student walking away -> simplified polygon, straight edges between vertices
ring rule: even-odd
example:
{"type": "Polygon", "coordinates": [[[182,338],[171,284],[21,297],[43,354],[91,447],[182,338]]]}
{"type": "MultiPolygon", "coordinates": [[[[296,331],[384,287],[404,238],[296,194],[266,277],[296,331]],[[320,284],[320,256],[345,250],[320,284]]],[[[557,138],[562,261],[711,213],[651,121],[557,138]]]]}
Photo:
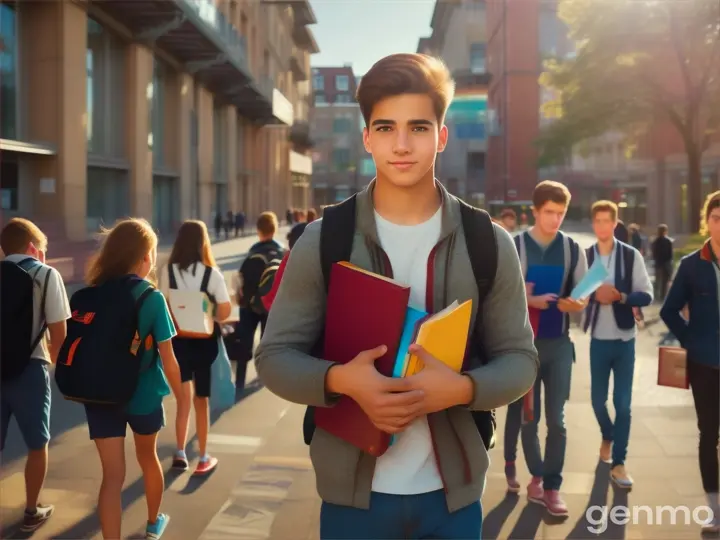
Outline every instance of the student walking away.
{"type": "Polygon", "coordinates": [[[194,474],[201,475],[209,473],[216,467],[218,460],[207,453],[207,442],[209,427],[212,365],[218,356],[220,331],[217,323],[226,320],[231,312],[231,302],[224,279],[215,262],[207,229],[203,221],[189,220],[184,222],[180,228],[166,267],[161,274],[160,288],[167,298],[177,333],[172,342],[174,351],[180,368],[183,399],[178,403],[176,415],[176,430],[177,448],[173,461],[173,468],[184,471],[189,467],[185,449],[187,442],[191,401],[194,406],[200,459],[194,474]],[[212,323],[211,327],[204,304],[206,296],[211,302],[212,323]]]}
{"type": "Polygon", "coordinates": [[[449,137],[443,120],[453,96],[453,80],[440,59],[418,54],[396,54],[376,62],[360,83],[357,96],[365,122],[364,144],[377,165],[377,177],[363,191],[336,206],[326,208],[323,220],[309,224],[293,248],[257,354],[258,373],[266,386],[283,399],[316,407],[332,407],[340,394],[357,401],[377,428],[396,435],[394,444],[378,459],[313,425],[312,414],[306,415],[306,433],[321,499],[320,539],[480,538],[482,521],[481,500],[489,462],[487,450],[494,429],[489,411],[520,398],[531,387],[538,370],[518,257],[509,234],[491,221],[486,212],[472,208],[449,193],[434,177],[436,153],[444,151],[449,137]],[[386,275],[410,286],[410,306],[434,313],[456,301],[473,300],[473,334],[466,369],[459,375],[421,349],[414,349],[424,362],[423,372],[408,378],[386,378],[375,369],[373,361],[384,354],[386,343],[360,354],[347,364],[339,365],[322,359],[319,347],[324,328],[327,279],[333,262],[347,260],[364,269],[386,275]]]}
{"type": "Polygon", "coordinates": [[[703,487],[715,517],[714,521],[706,526],[707,533],[720,533],[720,511],[719,490],[720,474],[717,451],[720,428],[720,341],[717,336],[720,325],[720,240],[720,191],[716,191],[707,197],[703,210],[703,230],[709,234],[709,238],[701,249],[690,254],[682,259],[660,314],[662,319],[687,352],[688,377],[694,400],[700,434],[699,443],[699,463],[703,487]],[[681,317],[681,311],[688,304],[688,318],[681,317]]]}
{"type": "Polygon", "coordinates": [[[33,222],[20,218],[12,218],[0,232],[0,246],[5,256],[1,264],[1,313],[0,318],[2,338],[0,360],[0,450],[4,449],[10,421],[14,416],[28,450],[25,472],[26,504],[21,531],[32,532],[48,520],[54,512],[54,506],[38,502],[48,467],[48,445],[50,434],[51,389],[49,375],[49,364],[56,361],[59,349],[66,335],[66,321],[70,316],[70,310],[62,277],[55,269],[45,264],[47,237],[33,222]],[[49,344],[45,341],[46,330],[50,338],[49,344]]]}
{"type": "Polygon", "coordinates": [[[298,220],[303,220],[305,221],[300,221],[295,225],[291,229],[287,236],[288,244],[289,248],[291,249],[297,241],[307,225],[317,219],[317,214],[314,208],[310,208],[306,213],[298,212],[296,216],[298,220]]]}
{"type": "Polygon", "coordinates": [[[633,309],[650,305],[653,300],[653,288],[643,258],[637,249],[615,239],[613,233],[617,222],[618,206],[610,201],[598,201],[592,205],[591,218],[597,242],[585,251],[590,266],[598,259],[606,268],[610,277],[591,297],[585,314],[584,331],[591,330],[590,360],[591,378],[591,401],[601,432],[600,460],[612,463],[610,477],[619,488],[630,489],[634,482],[625,469],[631,422],[631,404],[635,358],[636,322],[633,309]],[[615,422],[611,420],[607,406],[610,374],[613,374],[613,402],[615,413],[615,422]]]}
{"type": "Polygon", "coordinates": [[[280,264],[285,253],[283,246],[274,239],[278,228],[278,217],[272,212],[263,212],[257,222],[258,242],[251,247],[239,271],[233,278],[233,288],[236,292],[236,300],[239,306],[239,320],[236,326],[235,336],[236,342],[236,389],[239,396],[244,389],[248,362],[252,359],[256,333],[259,325],[262,335],[265,330],[268,312],[261,298],[271,290],[280,264]]]}
{"type": "Polygon", "coordinates": [[[628,228],[623,221],[618,219],[617,225],[614,231],[614,237],[619,241],[627,244],[630,240],[630,232],[628,228]]]}
{"type": "Polygon", "coordinates": [[[668,236],[668,226],[664,224],[658,225],[657,236],[651,244],[651,249],[655,272],[655,276],[656,298],[661,302],[665,300],[670,282],[673,272],[673,245],[672,241],[668,236]]]}
{"type": "Polygon", "coordinates": [[[246,218],[244,212],[240,211],[235,214],[234,219],[235,237],[242,236],[244,235],[245,224],[246,218]]]}
{"type": "Polygon", "coordinates": [[[533,419],[521,425],[522,411],[522,400],[513,403],[508,410],[505,438],[506,477],[510,491],[519,491],[515,465],[518,431],[521,431],[523,450],[532,479],[527,487],[528,499],[532,502],[544,505],[552,516],[567,516],[567,507],[560,494],[567,439],[564,412],[565,403],[569,399],[572,367],[575,357],[575,348],[569,336],[570,313],[580,313],[585,307],[585,302],[573,300],[569,296],[573,288],[582,278],[587,270],[586,255],[575,241],[560,231],[571,197],[567,187],[557,182],[545,181],[536,186],[533,196],[533,211],[535,225],[514,238],[528,289],[528,306],[540,312],[535,343],[539,356],[540,369],[533,390],[533,419]],[[541,411],[541,389],[545,390],[545,414],[547,429],[544,456],[541,452],[538,430],[541,411]]]}
{"type": "Polygon", "coordinates": [[[128,219],[119,222],[107,232],[102,246],[91,262],[86,279],[88,286],[75,293],[71,300],[72,317],[68,325],[68,336],[61,349],[55,374],[58,386],[65,398],[84,403],[90,437],[95,442],[102,468],[102,480],[98,501],[98,510],[103,537],[107,539],[121,538],[122,494],[126,468],[124,441],[128,424],[133,432],[137,459],[142,471],[148,512],[146,538],[153,540],[161,537],[168,526],[169,516],[159,512],[165,487],[163,473],[157,453],[157,436],[164,423],[163,397],[170,393],[170,384],[179,406],[183,406],[180,372],[171,343],[175,330],[164,296],[148,280],[155,267],[157,255],[157,238],[148,222],[140,219],[128,219]]]}

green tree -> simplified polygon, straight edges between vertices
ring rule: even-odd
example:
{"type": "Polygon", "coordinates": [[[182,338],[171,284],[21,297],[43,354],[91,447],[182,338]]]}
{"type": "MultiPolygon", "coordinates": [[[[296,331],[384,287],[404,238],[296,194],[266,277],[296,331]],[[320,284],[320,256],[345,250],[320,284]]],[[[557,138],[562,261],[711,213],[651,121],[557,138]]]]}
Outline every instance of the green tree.
{"type": "Polygon", "coordinates": [[[702,155],[720,126],[720,0],[559,0],[559,17],[566,23],[577,50],[573,58],[548,60],[540,83],[554,90],[558,98],[546,106],[546,113],[557,118],[541,134],[538,140],[540,164],[544,166],[565,162],[576,144],[614,129],[627,134],[628,149],[657,122],[669,121],[682,138],[687,157],[690,230],[697,231],[701,206],[701,169],[702,155]]]}

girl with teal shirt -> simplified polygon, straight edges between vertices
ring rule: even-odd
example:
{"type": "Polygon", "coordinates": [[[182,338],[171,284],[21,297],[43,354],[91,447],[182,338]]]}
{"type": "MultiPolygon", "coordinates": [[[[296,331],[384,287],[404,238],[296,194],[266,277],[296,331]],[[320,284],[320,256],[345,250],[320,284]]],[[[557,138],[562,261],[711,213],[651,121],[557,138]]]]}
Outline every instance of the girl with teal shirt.
{"type": "MultiPolygon", "coordinates": [[[[157,453],[157,437],[164,424],[163,398],[172,391],[179,403],[182,399],[180,371],[172,346],[172,340],[176,332],[163,295],[159,290],[153,290],[146,298],[138,314],[138,334],[147,337],[142,345],[142,369],[134,395],[127,404],[116,406],[85,404],[90,438],[96,443],[102,467],[103,475],[98,501],[98,511],[104,538],[121,538],[122,506],[121,496],[125,477],[125,453],[124,440],[128,424],[133,432],[137,458],[143,474],[148,510],[146,537],[151,540],[159,539],[166,530],[170,517],[160,511],[164,487],[164,475],[157,453]]],[[[87,283],[92,287],[133,274],[144,279],[130,291],[136,299],[152,285],[150,277],[155,267],[157,255],[157,237],[147,221],[135,218],[120,221],[107,233],[102,246],[94,258],[88,270],[87,283]]]]}

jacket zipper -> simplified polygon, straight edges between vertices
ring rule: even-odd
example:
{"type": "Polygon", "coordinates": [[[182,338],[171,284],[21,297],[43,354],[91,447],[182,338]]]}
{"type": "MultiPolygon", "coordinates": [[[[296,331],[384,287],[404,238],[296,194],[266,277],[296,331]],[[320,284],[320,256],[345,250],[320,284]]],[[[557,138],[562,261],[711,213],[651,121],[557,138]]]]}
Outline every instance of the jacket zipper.
{"type": "MultiPolygon", "coordinates": [[[[442,240],[432,249],[428,258],[427,265],[426,296],[426,310],[429,314],[434,312],[434,281],[435,273],[434,268],[437,251],[442,243],[442,240]]],[[[464,477],[467,485],[471,482],[471,473],[469,461],[466,450],[462,444],[460,437],[450,419],[448,417],[448,422],[458,444],[462,456],[464,477]]],[[[431,424],[429,425],[434,454],[446,494],[448,489],[440,464],[440,460],[438,454],[435,434],[431,424]]],[[[446,301],[447,299],[447,280],[449,264],[449,258],[446,262],[446,269],[443,292],[446,301]]],[[[452,243],[453,235],[450,240],[452,243]]]]}

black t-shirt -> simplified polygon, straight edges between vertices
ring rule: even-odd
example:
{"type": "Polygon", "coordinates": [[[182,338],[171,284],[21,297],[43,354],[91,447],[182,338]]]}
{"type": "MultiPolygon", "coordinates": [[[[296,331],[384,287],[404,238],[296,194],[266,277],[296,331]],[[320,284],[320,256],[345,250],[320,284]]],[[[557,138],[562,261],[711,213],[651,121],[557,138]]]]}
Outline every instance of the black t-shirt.
{"type": "Polygon", "coordinates": [[[292,249],[294,245],[303,233],[305,228],[308,224],[303,222],[304,223],[299,223],[294,226],[288,234],[288,240],[289,248],[292,249]]]}

